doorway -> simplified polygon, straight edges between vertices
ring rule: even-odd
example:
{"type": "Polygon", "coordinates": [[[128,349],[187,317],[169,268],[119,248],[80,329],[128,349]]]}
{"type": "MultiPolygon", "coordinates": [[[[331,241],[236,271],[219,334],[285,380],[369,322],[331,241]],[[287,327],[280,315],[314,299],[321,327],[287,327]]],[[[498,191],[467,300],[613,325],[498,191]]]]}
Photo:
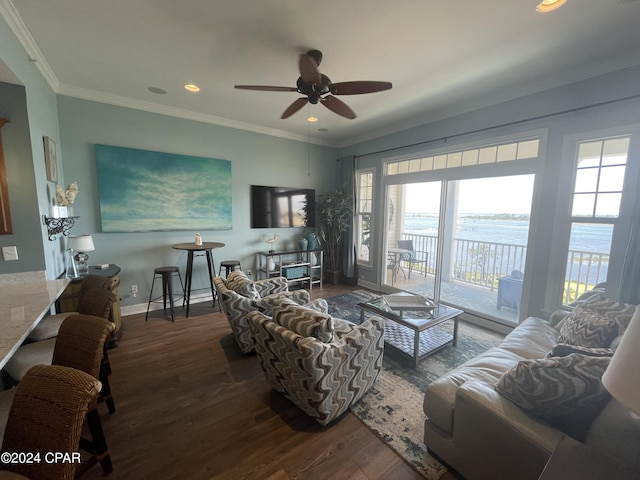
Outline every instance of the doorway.
{"type": "Polygon", "coordinates": [[[389,185],[386,190],[386,267],[382,284],[390,290],[406,290],[462,309],[468,312],[509,324],[517,325],[524,277],[535,174],[516,175],[389,185]],[[398,246],[409,239],[412,245],[411,252],[398,246]]]}

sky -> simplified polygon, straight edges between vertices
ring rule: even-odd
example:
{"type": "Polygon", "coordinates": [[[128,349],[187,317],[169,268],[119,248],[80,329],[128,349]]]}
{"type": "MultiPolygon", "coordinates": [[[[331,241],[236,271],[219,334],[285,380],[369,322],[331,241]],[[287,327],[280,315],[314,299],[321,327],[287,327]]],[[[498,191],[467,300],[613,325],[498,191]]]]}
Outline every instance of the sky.
{"type": "MultiPolygon", "coordinates": [[[[459,204],[458,209],[459,213],[530,214],[534,179],[534,175],[522,175],[518,176],[500,177],[465,180],[460,180],[459,204]]],[[[440,187],[440,181],[430,183],[408,184],[406,193],[407,205],[406,212],[411,213],[438,213],[439,209],[440,187]]]]}

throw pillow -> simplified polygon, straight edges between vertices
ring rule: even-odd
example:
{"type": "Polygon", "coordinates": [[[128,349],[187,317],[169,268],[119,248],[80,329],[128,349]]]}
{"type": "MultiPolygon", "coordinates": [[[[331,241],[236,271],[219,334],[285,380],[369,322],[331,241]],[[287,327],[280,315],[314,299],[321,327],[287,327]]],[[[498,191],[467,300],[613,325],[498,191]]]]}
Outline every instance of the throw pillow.
{"type": "Polygon", "coordinates": [[[244,272],[236,270],[230,273],[226,280],[226,284],[227,288],[245,297],[253,299],[259,299],[260,297],[252,281],[248,278],[244,272]]]}
{"type": "Polygon", "coordinates": [[[584,304],[584,307],[601,315],[614,322],[617,326],[617,335],[622,335],[628,326],[636,310],[636,306],[631,304],[620,303],[608,298],[602,293],[598,293],[589,297],[584,304]]]}
{"type": "Polygon", "coordinates": [[[514,367],[504,373],[494,389],[527,412],[545,420],[578,440],[585,439],[590,424],[610,398],[600,379],[610,362],[611,357],[596,357],[573,353],[564,357],[559,357],[521,361],[514,367]]]}
{"type": "Polygon", "coordinates": [[[614,351],[609,348],[591,348],[574,345],[560,343],[555,345],[549,353],[548,353],[546,358],[557,357],[564,357],[573,353],[584,354],[582,355],[601,357],[611,357],[614,351]]]}
{"type": "Polygon", "coordinates": [[[564,343],[592,348],[608,348],[611,342],[617,334],[617,326],[615,322],[581,305],[575,307],[563,323],[560,329],[560,334],[558,337],[558,343],[564,343]]]}
{"type": "Polygon", "coordinates": [[[313,337],[324,343],[329,343],[333,341],[334,322],[331,316],[299,305],[283,304],[273,306],[273,320],[278,324],[304,337],[313,337]]]}

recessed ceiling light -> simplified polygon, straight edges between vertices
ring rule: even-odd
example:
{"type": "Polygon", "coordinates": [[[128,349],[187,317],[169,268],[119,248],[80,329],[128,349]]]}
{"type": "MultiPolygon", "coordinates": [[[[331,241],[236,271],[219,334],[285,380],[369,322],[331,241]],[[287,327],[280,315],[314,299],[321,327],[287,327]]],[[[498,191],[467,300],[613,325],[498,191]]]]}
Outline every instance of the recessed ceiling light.
{"type": "Polygon", "coordinates": [[[200,91],[200,87],[194,84],[187,84],[184,86],[185,90],[186,90],[192,93],[196,93],[200,91]]]}
{"type": "Polygon", "coordinates": [[[163,89],[158,87],[150,86],[149,88],[148,86],[148,91],[155,94],[163,95],[167,93],[167,91],[163,89]]]}
{"type": "Polygon", "coordinates": [[[550,12],[559,8],[566,3],[567,0],[543,0],[536,6],[536,11],[540,13],[545,13],[550,12]]]}
{"type": "Polygon", "coordinates": [[[318,120],[318,118],[313,116],[311,116],[307,118],[307,121],[311,123],[317,122],[318,120]]]}

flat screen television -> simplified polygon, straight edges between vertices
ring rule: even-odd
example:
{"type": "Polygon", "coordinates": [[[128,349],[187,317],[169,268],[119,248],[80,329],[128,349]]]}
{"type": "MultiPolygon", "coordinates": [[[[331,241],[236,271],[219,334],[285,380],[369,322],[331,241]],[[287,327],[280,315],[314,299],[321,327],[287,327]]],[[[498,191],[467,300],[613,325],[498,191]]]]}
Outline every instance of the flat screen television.
{"type": "Polygon", "coordinates": [[[251,210],[251,228],[276,228],[299,227],[315,227],[315,190],[311,189],[252,185],[250,194],[251,210]]]}

